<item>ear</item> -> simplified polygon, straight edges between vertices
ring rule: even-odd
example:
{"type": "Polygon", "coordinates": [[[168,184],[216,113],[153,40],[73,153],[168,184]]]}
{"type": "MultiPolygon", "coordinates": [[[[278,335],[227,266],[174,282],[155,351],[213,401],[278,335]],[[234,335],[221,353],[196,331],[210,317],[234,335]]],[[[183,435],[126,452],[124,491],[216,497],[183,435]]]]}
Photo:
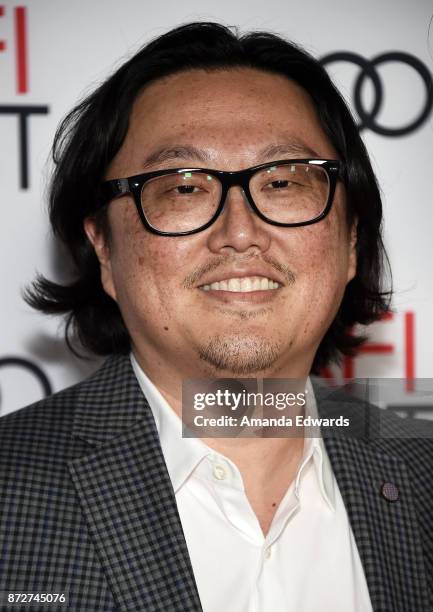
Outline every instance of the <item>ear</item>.
{"type": "Polygon", "coordinates": [[[84,220],[84,229],[86,234],[94,249],[100,265],[101,278],[101,282],[106,293],[115,300],[117,301],[117,298],[113,278],[110,248],[107,239],[102,230],[98,225],[93,217],[89,217],[84,220]]]}
{"type": "Polygon", "coordinates": [[[348,260],[348,268],[347,283],[355,277],[357,268],[357,232],[358,220],[359,219],[355,218],[352,223],[350,230],[349,242],[348,249],[349,247],[348,260]]]}

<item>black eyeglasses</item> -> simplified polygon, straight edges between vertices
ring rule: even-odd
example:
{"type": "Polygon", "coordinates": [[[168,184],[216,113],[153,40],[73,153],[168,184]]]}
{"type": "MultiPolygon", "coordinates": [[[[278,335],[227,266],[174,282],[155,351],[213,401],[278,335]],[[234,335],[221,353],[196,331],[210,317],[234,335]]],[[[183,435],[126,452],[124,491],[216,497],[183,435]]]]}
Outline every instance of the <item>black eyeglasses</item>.
{"type": "Polygon", "coordinates": [[[185,168],[160,170],[123,178],[106,181],[102,185],[102,205],[109,203],[112,199],[129,193],[133,196],[137,210],[145,228],[156,235],[175,236],[193,234],[204,230],[214,223],[223,210],[229,189],[234,186],[241,187],[251,208],[264,222],[280,227],[296,227],[317,223],[330,212],[337,182],[342,171],[342,162],[335,160],[311,159],[291,159],[270,162],[235,172],[198,168],[185,168]]]}

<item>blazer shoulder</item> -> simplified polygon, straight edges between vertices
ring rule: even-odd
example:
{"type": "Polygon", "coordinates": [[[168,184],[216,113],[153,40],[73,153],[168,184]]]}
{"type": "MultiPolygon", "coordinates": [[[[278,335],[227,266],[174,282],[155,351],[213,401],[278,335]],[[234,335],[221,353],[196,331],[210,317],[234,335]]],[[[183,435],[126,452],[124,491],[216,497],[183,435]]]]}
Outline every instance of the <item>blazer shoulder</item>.
{"type": "Polygon", "coordinates": [[[128,386],[128,382],[134,377],[128,356],[111,356],[92,374],[84,380],[49,397],[0,418],[0,458],[9,461],[12,456],[44,457],[62,456],[71,458],[82,449],[88,448],[87,443],[73,435],[77,413],[90,412],[93,420],[103,420],[107,405],[116,401],[128,386]]]}
{"type": "Polygon", "coordinates": [[[433,471],[433,420],[403,417],[388,409],[382,408],[367,402],[358,402],[356,408],[363,416],[363,423],[367,423],[366,432],[366,442],[377,451],[405,464],[411,479],[412,485],[422,497],[432,498],[431,475],[433,471]]]}
{"type": "Polygon", "coordinates": [[[75,413],[82,389],[89,381],[85,380],[21,409],[0,417],[0,450],[1,466],[5,461],[10,462],[13,457],[39,458],[43,456],[68,454],[72,441],[71,436],[75,413]]]}
{"type": "Polygon", "coordinates": [[[381,408],[370,402],[350,394],[341,389],[332,389],[316,385],[315,391],[321,416],[328,417],[336,417],[341,416],[348,417],[350,424],[347,432],[342,428],[333,429],[332,434],[356,438],[362,440],[380,452],[390,455],[405,462],[414,469],[423,470],[423,466],[429,466],[430,474],[433,470],[433,420],[413,418],[405,418],[386,408],[381,408]],[[423,465],[418,465],[421,460],[423,465]]]}
{"type": "MultiPolygon", "coordinates": [[[[405,462],[412,475],[416,478],[426,479],[430,481],[433,470],[433,421],[427,419],[405,418],[384,409],[375,408],[379,425],[375,440],[376,445],[388,454],[392,454],[405,462]]],[[[427,488],[431,490],[431,485],[427,488]]]]}

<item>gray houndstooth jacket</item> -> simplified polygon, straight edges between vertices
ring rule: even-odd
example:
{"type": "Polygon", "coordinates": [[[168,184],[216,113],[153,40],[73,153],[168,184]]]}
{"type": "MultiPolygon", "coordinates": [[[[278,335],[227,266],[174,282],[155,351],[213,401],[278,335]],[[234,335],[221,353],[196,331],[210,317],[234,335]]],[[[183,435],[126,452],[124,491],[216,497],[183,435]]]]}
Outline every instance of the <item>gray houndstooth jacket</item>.
{"type": "MultiPolygon", "coordinates": [[[[134,375],[128,356],[110,358],[97,373],[88,380],[27,408],[0,418],[0,591],[66,592],[68,597],[68,611],[143,611],[147,612],[200,611],[201,606],[171,484],[164,461],[153,417],[134,375]]],[[[431,422],[422,422],[412,425],[390,414],[380,420],[381,436],[348,437],[344,435],[325,435],[325,444],[346,506],[365,572],[374,612],[428,612],[433,610],[433,447],[431,422]],[[380,492],[384,482],[395,483],[399,489],[399,500],[390,503],[380,492]],[[408,426],[418,428],[419,439],[407,439],[408,426]]],[[[319,412],[323,416],[335,410],[335,402],[319,401],[319,412]]],[[[373,408],[367,426],[379,419],[373,408]]],[[[355,416],[361,412],[355,405],[346,407],[355,416]]]]}

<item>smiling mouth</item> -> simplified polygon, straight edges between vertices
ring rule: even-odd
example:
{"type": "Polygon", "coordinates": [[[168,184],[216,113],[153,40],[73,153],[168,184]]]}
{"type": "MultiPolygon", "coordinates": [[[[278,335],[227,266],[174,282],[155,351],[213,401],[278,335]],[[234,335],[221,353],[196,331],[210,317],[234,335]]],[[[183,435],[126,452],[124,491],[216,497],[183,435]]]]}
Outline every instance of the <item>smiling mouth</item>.
{"type": "Polygon", "coordinates": [[[248,293],[258,291],[275,290],[279,289],[282,285],[270,278],[261,276],[253,276],[249,277],[236,278],[236,277],[225,280],[218,281],[208,284],[198,287],[204,291],[223,291],[241,293],[248,293]]]}

